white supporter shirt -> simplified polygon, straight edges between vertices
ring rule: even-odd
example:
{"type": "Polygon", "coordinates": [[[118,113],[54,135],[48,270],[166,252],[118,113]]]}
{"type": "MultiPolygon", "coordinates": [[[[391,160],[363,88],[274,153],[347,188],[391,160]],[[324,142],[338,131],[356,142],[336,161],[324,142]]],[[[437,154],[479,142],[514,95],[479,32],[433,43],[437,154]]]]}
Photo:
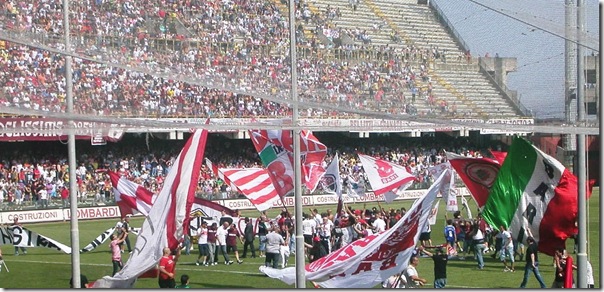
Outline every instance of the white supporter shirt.
{"type": "Polygon", "coordinates": [[[372,225],[375,233],[378,233],[385,230],[386,228],[386,224],[384,220],[380,218],[376,218],[373,223],[372,225]]]}
{"type": "Polygon", "coordinates": [[[311,235],[315,233],[316,225],[317,227],[316,222],[314,219],[305,219],[302,226],[303,228],[303,235],[311,235]]]}
{"type": "Polygon", "coordinates": [[[220,245],[226,245],[226,238],[228,234],[228,230],[223,228],[222,226],[217,229],[216,234],[217,243],[220,245]]]}
{"type": "Polygon", "coordinates": [[[406,288],[417,288],[418,286],[416,282],[412,280],[412,276],[417,276],[418,274],[416,270],[412,265],[408,265],[404,273],[405,278],[406,276],[407,283],[405,287],[406,288]]]}
{"type": "Polygon", "coordinates": [[[198,244],[207,244],[208,242],[207,238],[208,236],[208,229],[206,228],[201,227],[197,229],[198,237],[198,244]]]}

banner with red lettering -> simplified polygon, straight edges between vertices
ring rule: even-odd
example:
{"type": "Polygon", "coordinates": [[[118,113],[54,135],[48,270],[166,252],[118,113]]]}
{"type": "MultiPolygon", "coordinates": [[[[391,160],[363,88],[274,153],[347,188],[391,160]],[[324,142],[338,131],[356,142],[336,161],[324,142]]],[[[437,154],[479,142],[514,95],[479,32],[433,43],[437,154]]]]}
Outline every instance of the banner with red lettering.
{"type": "MultiPolygon", "coordinates": [[[[373,288],[393,275],[402,271],[407,267],[423,226],[425,226],[432,210],[432,205],[438,194],[441,186],[443,175],[441,175],[430,188],[424,196],[416,201],[403,218],[396,223],[393,227],[387,230],[355,241],[305,266],[306,281],[313,281],[323,288],[373,288]]],[[[273,269],[269,267],[260,267],[260,270],[270,277],[279,279],[287,283],[291,281],[293,275],[295,280],[295,267],[283,269],[273,269]]]]}
{"type": "MultiPolygon", "coordinates": [[[[10,117],[0,118],[0,141],[66,141],[68,133],[65,129],[68,126],[67,121],[52,118],[10,117]]],[[[100,136],[107,141],[116,142],[122,139],[123,131],[115,124],[109,124],[110,130],[98,130],[100,129],[107,128],[107,124],[94,122],[76,121],[75,124],[76,130],[75,135],[75,139],[85,140],[100,136]]]]}

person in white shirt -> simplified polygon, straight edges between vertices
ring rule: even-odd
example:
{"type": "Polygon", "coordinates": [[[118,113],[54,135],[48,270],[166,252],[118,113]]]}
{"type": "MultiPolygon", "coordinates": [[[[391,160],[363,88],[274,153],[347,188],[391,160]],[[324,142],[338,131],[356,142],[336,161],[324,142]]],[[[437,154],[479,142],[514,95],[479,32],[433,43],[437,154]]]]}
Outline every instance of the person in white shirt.
{"type": "Polygon", "coordinates": [[[329,219],[326,214],[322,217],[323,221],[318,228],[318,233],[320,237],[321,241],[328,253],[332,252],[331,251],[331,231],[332,231],[334,227],[334,223],[330,220],[329,219]]]}
{"type": "MultiPolygon", "coordinates": [[[[312,240],[316,231],[317,224],[310,214],[303,214],[304,219],[302,225],[302,229],[304,240],[305,243],[311,245],[312,247],[312,240]]],[[[305,252],[307,250],[306,246],[305,248],[305,252]]]]}
{"type": "Polygon", "coordinates": [[[208,238],[208,234],[207,221],[202,221],[201,226],[197,229],[198,241],[198,245],[199,255],[196,261],[196,265],[198,265],[202,264],[205,266],[209,266],[209,263],[207,262],[207,258],[209,254],[208,238]],[[201,263],[200,264],[200,259],[202,259],[201,263]]]}
{"type": "Polygon", "coordinates": [[[230,223],[226,221],[224,222],[223,222],[222,226],[217,229],[216,234],[217,247],[221,252],[225,260],[225,265],[230,265],[234,262],[230,260],[227,251],[226,246],[227,248],[226,238],[228,235],[228,231],[230,224],[230,223]]]}
{"type": "Polygon", "coordinates": [[[500,255],[500,259],[503,263],[505,267],[503,272],[514,272],[514,248],[513,239],[511,234],[504,226],[500,226],[500,230],[502,238],[502,245],[500,255]],[[506,259],[508,256],[510,260],[510,265],[507,264],[506,259]]]}
{"type": "Polygon", "coordinates": [[[382,219],[382,215],[379,211],[376,215],[376,219],[374,221],[372,225],[373,229],[372,227],[374,233],[378,233],[386,230],[386,222],[382,219]]]}
{"type": "Polygon", "coordinates": [[[418,273],[416,269],[419,263],[419,257],[417,256],[412,256],[409,264],[403,273],[403,275],[406,279],[406,283],[405,288],[416,288],[420,286],[423,286],[427,281],[426,279],[419,277],[418,273]]]}

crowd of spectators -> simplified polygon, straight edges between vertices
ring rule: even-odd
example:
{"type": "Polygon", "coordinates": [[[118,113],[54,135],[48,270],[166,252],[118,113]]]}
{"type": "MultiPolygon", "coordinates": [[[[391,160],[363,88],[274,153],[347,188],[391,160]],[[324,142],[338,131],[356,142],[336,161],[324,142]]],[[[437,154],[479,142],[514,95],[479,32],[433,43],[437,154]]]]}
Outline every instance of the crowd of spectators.
{"type": "MultiPolygon", "coordinates": [[[[289,98],[288,20],[271,1],[115,1],[93,0],[77,2],[71,8],[74,15],[71,25],[77,52],[100,59],[144,69],[146,73],[169,72],[210,86],[289,98]]],[[[369,46],[357,43],[341,44],[334,49],[335,58],[327,58],[318,51],[326,46],[315,37],[300,39],[301,54],[297,61],[300,100],[327,102],[349,108],[385,111],[395,114],[442,114],[431,100],[439,100],[431,91],[432,84],[427,71],[428,62],[442,54],[436,47],[424,48],[412,46],[369,46]],[[414,110],[416,102],[423,102],[429,110],[414,110]]],[[[131,116],[191,116],[238,117],[288,115],[292,112],[286,103],[281,104],[255,97],[154,76],[150,74],[110,67],[102,63],[74,59],[73,73],[75,112],[83,114],[131,116]]],[[[0,103],[7,106],[64,113],[66,107],[65,96],[64,59],[62,55],[22,45],[5,43],[0,49],[0,80],[3,90],[0,94],[0,103]]],[[[0,18],[6,29],[49,42],[62,48],[62,6],[51,1],[18,2],[2,0],[4,10],[0,18]]],[[[339,17],[339,10],[328,7],[323,14],[311,14],[310,21],[317,24],[316,34],[329,30],[328,36],[363,35],[369,32],[340,30],[329,21],[339,17]]],[[[310,108],[307,117],[345,116],[342,112],[310,108]]],[[[306,19],[309,10],[305,3],[299,3],[298,19],[306,19]]]]}
{"type": "MultiPolygon", "coordinates": [[[[86,142],[79,141],[77,147],[77,189],[78,202],[84,204],[113,204],[114,200],[110,182],[103,170],[115,171],[155,192],[160,190],[164,179],[179,152],[182,141],[151,139],[147,143],[145,137],[134,135],[127,135],[121,142],[109,144],[105,146],[92,146],[86,142]]],[[[3,209],[41,208],[57,206],[67,207],[61,201],[61,191],[63,187],[69,188],[69,179],[67,153],[65,145],[59,142],[44,142],[46,147],[39,147],[39,143],[31,143],[7,144],[6,151],[0,152],[0,204],[3,209]]],[[[446,161],[444,150],[455,152],[470,156],[480,155],[479,148],[461,138],[444,140],[422,139],[422,141],[407,141],[392,138],[356,139],[330,135],[323,136],[317,133],[318,138],[329,147],[326,162],[331,160],[336,151],[340,154],[341,169],[349,173],[359,172],[364,173],[356,153],[362,153],[397,163],[406,167],[418,179],[411,188],[428,188],[433,181],[427,171],[428,167],[446,161]]],[[[232,140],[212,133],[206,145],[206,157],[220,167],[238,168],[253,167],[261,167],[261,163],[251,142],[247,140],[232,140]]],[[[196,195],[208,199],[229,199],[241,197],[237,190],[232,190],[218,178],[205,165],[200,169],[201,173],[196,195]]],[[[318,189],[313,193],[320,194],[322,190],[318,189]]]]}

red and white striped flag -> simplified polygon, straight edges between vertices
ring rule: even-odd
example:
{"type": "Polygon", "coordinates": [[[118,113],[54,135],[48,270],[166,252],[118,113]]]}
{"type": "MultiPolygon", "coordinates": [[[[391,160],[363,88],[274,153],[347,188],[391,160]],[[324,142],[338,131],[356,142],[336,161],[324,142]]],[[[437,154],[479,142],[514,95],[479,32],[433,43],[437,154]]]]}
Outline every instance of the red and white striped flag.
{"type": "Polygon", "coordinates": [[[137,183],[133,182],[113,171],[107,171],[111,182],[112,183],[115,200],[120,210],[122,219],[128,214],[134,214],[138,211],[145,216],[147,216],[153,204],[157,197],[155,194],[137,183]]]}
{"type": "Polygon", "coordinates": [[[206,165],[212,170],[214,174],[233,187],[237,189],[250,200],[251,203],[261,212],[272,207],[274,202],[278,201],[280,198],[270,178],[267,170],[262,168],[249,168],[243,169],[219,168],[208,159],[206,157],[206,165]]]}
{"type": "Polygon", "coordinates": [[[162,256],[163,248],[168,247],[173,250],[178,248],[179,244],[184,240],[184,234],[188,232],[191,207],[194,201],[194,196],[204,155],[208,130],[196,130],[186,143],[170,169],[163,186],[142,226],[132,254],[121,271],[112,277],[108,275],[95,282],[94,288],[132,288],[138,276],[154,267],[162,256]]]}
{"type": "Polygon", "coordinates": [[[358,155],[362,164],[374,193],[377,195],[384,195],[384,200],[388,203],[392,202],[399,194],[410,186],[416,178],[406,170],[403,166],[380,159],[374,158],[370,156],[358,153],[358,155]]]}

